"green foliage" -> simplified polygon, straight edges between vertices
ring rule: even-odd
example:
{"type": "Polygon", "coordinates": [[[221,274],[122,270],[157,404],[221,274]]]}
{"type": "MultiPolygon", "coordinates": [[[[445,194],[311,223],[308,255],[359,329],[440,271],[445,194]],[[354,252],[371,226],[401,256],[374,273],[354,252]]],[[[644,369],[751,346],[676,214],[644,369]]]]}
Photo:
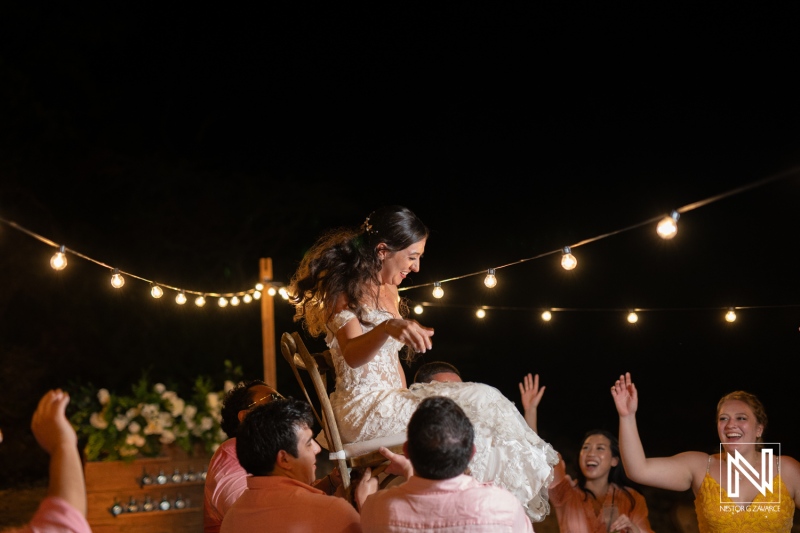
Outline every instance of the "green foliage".
{"type": "Polygon", "coordinates": [[[188,400],[159,382],[154,383],[146,373],[131,386],[131,394],[127,396],[111,393],[90,383],[72,386],[71,400],[68,410],[69,419],[78,434],[87,461],[133,460],[137,457],[154,457],[161,453],[163,445],[174,443],[190,453],[199,444],[209,453],[213,453],[226,436],[220,427],[222,402],[226,391],[230,390],[241,377],[241,368],[226,360],[222,383],[216,383],[210,376],[198,376],[194,381],[188,396],[188,400]]]}

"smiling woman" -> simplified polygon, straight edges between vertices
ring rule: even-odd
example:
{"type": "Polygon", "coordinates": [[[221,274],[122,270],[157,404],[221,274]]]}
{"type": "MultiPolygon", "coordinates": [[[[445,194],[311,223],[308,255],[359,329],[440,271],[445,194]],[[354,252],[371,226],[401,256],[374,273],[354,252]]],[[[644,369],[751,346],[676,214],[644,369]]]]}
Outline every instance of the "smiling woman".
{"type": "Polygon", "coordinates": [[[302,321],[307,331],[315,336],[323,335],[331,353],[336,373],[336,383],[331,402],[343,440],[348,443],[405,433],[408,422],[419,403],[426,397],[437,395],[450,397],[460,405],[474,424],[476,452],[469,466],[472,475],[482,481],[492,481],[513,492],[534,522],[542,521],[548,512],[547,489],[557,457],[552,447],[527,426],[517,408],[496,388],[480,383],[427,383],[409,390],[399,357],[400,350],[405,350],[407,360],[432,348],[433,330],[407,317],[409,307],[399,296],[398,287],[409,274],[418,272],[429,234],[428,229],[412,211],[403,206],[387,206],[372,212],[359,228],[344,228],[326,232],[307,252],[292,279],[289,292],[296,309],[295,321],[302,321]]]}

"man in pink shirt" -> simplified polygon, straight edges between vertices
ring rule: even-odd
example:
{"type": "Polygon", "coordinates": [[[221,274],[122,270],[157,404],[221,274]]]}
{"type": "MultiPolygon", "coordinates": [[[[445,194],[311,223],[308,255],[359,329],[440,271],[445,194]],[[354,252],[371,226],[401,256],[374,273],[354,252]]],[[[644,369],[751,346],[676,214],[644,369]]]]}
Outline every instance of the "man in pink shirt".
{"type": "Polygon", "coordinates": [[[65,409],[71,398],[67,393],[59,389],[48,391],[41,399],[31,421],[31,428],[38,443],[50,456],[48,493],[38,508],[31,521],[21,528],[8,530],[9,533],[91,533],[91,529],[86,519],[87,500],[83,469],[79,452],[76,433],[65,414],[65,409]]]}
{"type": "MultiPolygon", "coordinates": [[[[315,480],[316,456],[321,450],[312,433],[314,418],[309,404],[292,398],[275,400],[252,409],[242,423],[237,433],[236,451],[240,464],[251,476],[247,477],[247,488],[225,514],[220,533],[253,533],[265,531],[322,531],[334,533],[358,533],[362,531],[358,512],[345,499],[330,495],[310,485],[315,480]]],[[[355,493],[360,502],[359,492],[369,489],[366,484],[355,493]]]]}
{"type": "MultiPolygon", "coordinates": [[[[221,426],[229,438],[221,444],[210,460],[207,471],[204,489],[204,533],[219,533],[224,515],[247,487],[247,473],[239,462],[236,451],[236,434],[240,425],[250,411],[258,406],[283,396],[260,379],[240,383],[226,394],[221,412],[222,418],[221,426]]],[[[315,486],[331,494],[341,486],[341,478],[335,468],[331,474],[315,482],[315,486]]]]}
{"type": "MultiPolygon", "coordinates": [[[[408,480],[401,485],[379,491],[367,497],[361,508],[361,524],[364,532],[407,533],[414,531],[458,531],[464,533],[507,533],[533,532],[532,524],[519,500],[507,490],[489,483],[479,482],[464,473],[475,451],[473,426],[463,410],[450,398],[433,396],[425,399],[420,403],[409,422],[404,452],[413,467],[413,475],[406,473],[408,480]]],[[[392,468],[398,470],[403,458],[383,449],[382,453],[393,462],[392,468]]]]}

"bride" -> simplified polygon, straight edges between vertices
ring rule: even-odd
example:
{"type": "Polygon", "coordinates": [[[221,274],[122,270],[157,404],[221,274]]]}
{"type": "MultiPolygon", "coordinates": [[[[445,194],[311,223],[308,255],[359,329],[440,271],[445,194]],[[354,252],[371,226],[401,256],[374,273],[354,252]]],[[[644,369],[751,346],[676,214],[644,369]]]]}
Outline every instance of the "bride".
{"type": "Polygon", "coordinates": [[[401,350],[409,358],[432,349],[433,330],[407,318],[407,306],[399,296],[398,287],[411,272],[418,272],[429,231],[413,212],[403,206],[387,206],[371,213],[360,228],[338,228],[324,233],[306,253],[292,278],[289,289],[290,299],[295,306],[295,317],[312,336],[324,336],[333,358],[336,374],[336,387],[330,398],[343,441],[355,442],[404,432],[413,412],[424,397],[435,395],[449,396],[463,408],[475,427],[477,450],[470,464],[471,474],[480,481],[491,481],[511,491],[522,503],[532,521],[542,521],[549,511],[547,488],[553,476],[553,467],[558,461],[556,452],[529,427],[515,405],[494,387],[475,382],[420,384],[409,390],[400,359],[401,350]]]}

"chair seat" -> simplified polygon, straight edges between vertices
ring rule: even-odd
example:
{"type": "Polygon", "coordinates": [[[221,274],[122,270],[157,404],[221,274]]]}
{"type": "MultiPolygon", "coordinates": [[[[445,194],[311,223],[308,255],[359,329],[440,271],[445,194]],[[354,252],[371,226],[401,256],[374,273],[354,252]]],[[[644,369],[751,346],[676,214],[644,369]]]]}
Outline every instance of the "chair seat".
{"type": "Polygon", "coordinates": [[[402,433],[344,445],[342,450],[338,452],[330,452],[330,460],[346,459],[350,461],[353,466],[368,466],[385,461],[385,457],[377,450],[381,447],[385,447],[393,452],[402,454],[403,445],[406,440],[406,434],[402,433]]]}

